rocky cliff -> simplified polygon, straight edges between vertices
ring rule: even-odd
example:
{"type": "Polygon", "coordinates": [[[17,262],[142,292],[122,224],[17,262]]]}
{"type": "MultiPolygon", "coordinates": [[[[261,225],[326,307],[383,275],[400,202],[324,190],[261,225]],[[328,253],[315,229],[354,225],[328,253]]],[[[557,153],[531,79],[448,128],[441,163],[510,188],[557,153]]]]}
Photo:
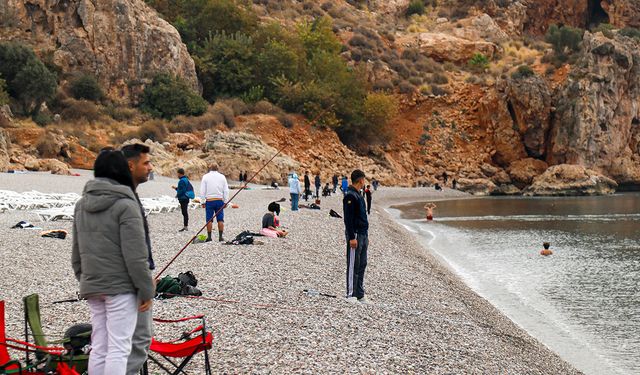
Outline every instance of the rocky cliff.
{"type": "Polygon", "coordinates": [[[194,63],[175,28],[159,17],[157,13],[141,0],[102,0],[98,1],[82,0],[0,0],[0,11],[4,16],[4,27],[0,28],[0,39],[22,41],[34,46],[41,56],[46,56],[65,73],[80,71],[95,74],[113,99],[127,98],[141,88],[140,84],[149,79],[154,72],[166,71],[183,76],[196,90],[198,86],[194,63]]]}
{"type": "Polygon", "coordinates": [[[619,35],[611,40],[600,33],[594,34],[586,33],[583,44],[584,52],[581,59],[576,65],[566,84],[556,94],[556,110],[548,143],[549,153],[547,159],[550,164],[578,164],[594,169],[612,177],[622,186],[640,185],[640,155],[638,151],[640,120],[640,42],[619,35]]]}

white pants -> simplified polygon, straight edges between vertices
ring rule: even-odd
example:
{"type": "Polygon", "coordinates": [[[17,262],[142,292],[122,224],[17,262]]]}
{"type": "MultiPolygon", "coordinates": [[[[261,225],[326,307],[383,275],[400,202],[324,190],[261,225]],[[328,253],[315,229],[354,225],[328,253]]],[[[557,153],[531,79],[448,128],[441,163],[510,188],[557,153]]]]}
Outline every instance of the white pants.
{"type": "Polygon", "coordinates": [[[102,296],[92,297],[88,299],[91,315],[92,329],[91,342],[92,348],[89,358],[88,370],[90,375],[124,375],[126,371],[127,360],[132,346],[132,338],[137,320],[137,296],[131,293],[108,296],[102,296]]]}

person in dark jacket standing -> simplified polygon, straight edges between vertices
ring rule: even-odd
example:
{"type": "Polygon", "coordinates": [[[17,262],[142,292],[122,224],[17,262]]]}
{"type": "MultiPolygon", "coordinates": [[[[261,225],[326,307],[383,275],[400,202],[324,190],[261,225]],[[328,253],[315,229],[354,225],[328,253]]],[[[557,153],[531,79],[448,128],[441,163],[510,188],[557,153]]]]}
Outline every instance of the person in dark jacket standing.
{"type": "Polygon", "coordinates": [[[318,199],[320,198],[321,180],[319,173],[320,172],[316,173],[314,180],[314,184],[316,191],[316,198],[318,199]]]}
{"type": "Polygon", "coordinates": [[[183,218],[183,228],[178,231],[181,232],[188,231],[188,224],[189,218],[188,213],[188,209],[190,198],[187,194],[187,192],[190,188],[190,183],[187,177],[183,168],[178,168],[177,172],[179,179],[178,185],[171,187],[176,190],[176,197],[180,205],[183,218]]]}
{"type": "Polygon", "coordinates": [[[347,265],[346,280],[346,298],[348,302],[354,302],[369,303],[365,297],[364,280],[364,276],[367,263],[368,237],[368,221],[365,203],[364,199],[360,193],[365,184],[365,174],[360,170],[354,170],[351,175],[352,184],[348,187],[343,199],[343,214],[345,226],[346,243],[347,247],[346,256],[347,265]]]}
{"type": "Polygon", "coordinates": [[[338,182],[338,178],[337,174],[335,174],[332,177],[333,191],[334,195],[337,191],[338,182]]]}
{"type": "Polygon", "coordinates": [[[134,189],[134,184],[126,159],[119,150],[103,150],[94,163],[94,180],[89,181],[84,188],[83,197],[77,202],[74,212],[72,256],[72,265],[75,276],[80,284],[80,296],[86,298],[91,312],[92,332],[91,336],[92,348],[88,370],[93,375],[102,375],[106,374],[125,375],[132,346],[132,340],[138,319],[138,313],[150,311],[156,288],[149,268],[143,219],[134,189]]]}
{"type": "Polygon", "coordinates": [[[367,210],[367,214],[370,214],[371,207],[372,201],[372,197],[371,186],[369,185],[367,185],[364,190],[364,192],[366,200],[367,210]]]}
{"type": "MultiPolygon", "coordinates": [[[[137,185],[147,182],[153,169],[150,158],[150,148],[142,144],[132,144],[122,147],[122,152],[127,160],[133,181],[134,194],[138,202],[143,221],[146,246],[148,253],[149,270],[155,269],[155,265],[153,260],[148,223],[144,215],[144,211],[137,194],[137,185]]],[[[147,358],[153,332],[152,321],[152,310],[150,307],[147,311],[138,311],[138,319],[132,342],[131,352],[127,364],[126,375],[134,375],[139,373],[147,358]]]]}
{"type": "Polygon", "coordinates": [[[311,193],[310,187],[311,187],[310,179],[309,175],[309,171],[306,171],[304,177],[304,197],[305,201],[308,201],[308,197],[311,193]]]}
{"type": "Polygon", "coordinates": [[[243,178],[243,182],[248,183],[248,175],[247,171],[244,171],[243,178]]]}
{"type": "Polygon", "coordinates": [[[244,180],[244,176],[242,171],[240,171],[239,176],[239,181],[241,185],[244,180]]]}

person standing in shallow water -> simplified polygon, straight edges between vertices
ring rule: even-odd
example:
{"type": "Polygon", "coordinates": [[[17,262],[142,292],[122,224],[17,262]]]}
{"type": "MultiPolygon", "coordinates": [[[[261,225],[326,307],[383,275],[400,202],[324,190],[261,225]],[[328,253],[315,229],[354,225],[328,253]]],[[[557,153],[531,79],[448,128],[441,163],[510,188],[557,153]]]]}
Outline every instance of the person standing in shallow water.
{"type": "Polygon", "coordinates": [[[541,250],[540,255],[547,256],[551,255],[554,253],[548,248],[550,247],[550,243],[548,242],[544,242],[543,245],[543,250],[541,250]]]}
{"type": "Polygon", "coordinates": [[[347,188],[343,200],[343,215],[345,226],[346,248],[347,246],[346,257],[347,268],[346,277],[346,298],[348,302],[355,302],[368,303],[365,296],[364,281],[364,277],[367,264],[368,238],[368,230],[369,226],[364,199],[360,193],[365,184],[365,174],[360,170],[354,170],[351,175],[352,184],[347,188]]]}

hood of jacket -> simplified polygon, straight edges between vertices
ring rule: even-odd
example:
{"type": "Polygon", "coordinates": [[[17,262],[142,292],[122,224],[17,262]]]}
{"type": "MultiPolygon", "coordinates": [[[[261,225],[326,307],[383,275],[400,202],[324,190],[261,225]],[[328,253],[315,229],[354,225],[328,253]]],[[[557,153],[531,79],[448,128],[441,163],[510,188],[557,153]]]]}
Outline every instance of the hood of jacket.
{"type": "Polygon", "coordinates": [[[112,206],[118,199],[131,199],[135,201],[136,199],[134,194],[130,187],[120,184],[113,180],[105,178],[97,178],[86,183],[83,193],[84,203],[84,208],[89,212],[101,212],[112,206]]]}

